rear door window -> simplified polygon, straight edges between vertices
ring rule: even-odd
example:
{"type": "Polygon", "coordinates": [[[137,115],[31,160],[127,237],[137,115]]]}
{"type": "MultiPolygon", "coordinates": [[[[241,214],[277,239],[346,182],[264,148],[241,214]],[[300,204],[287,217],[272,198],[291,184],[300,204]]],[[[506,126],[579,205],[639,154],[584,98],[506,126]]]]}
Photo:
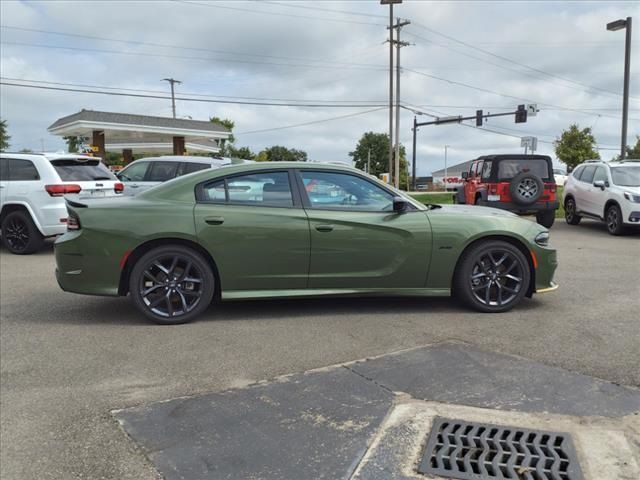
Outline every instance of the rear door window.
{"type": "Polygon", "coordinates": [[[203,185],[197,194],[197,201],[217,203],[225,203],[239,205],[247,205],[277,207],[293,207],[293,200],[288,171],[264,172],[229,177],[224,180],[216,180],[203,185]]]}
{"type": "Polygon", "coordinates": [[[106,180],[116,180],[115,175],[105,166],[99,160],[87,159],[58,159],[50,161],[62,181],[83,181],[106,180]]]}
{"type": "Polygon", "coordinates": [[[151,167],[148,172],[145,181],[156,182],[162,182],[166,181],[175,177],[177,173],[178,162],[173,162],[155,161],[157,162],[152,162],[151,167]]]}
{"type": "Polygon", "coordinates": [[[9,159],[9,180],[14,181],[35,181],[40,179],[39,173],[31,160],[17,159],[9,159]]]}
{"type": "Polygon", "coordinates": [[[525,160],[521,159],[516,159],[510,160],[509,159],[499,161],[498,166],[498,176],[500,180],[510,180],[521,173],[525,172],[534,174],[542,179],[551,179],[550,169],[547,161],[543,159],[530,159],[525,160]]]}
{"type": "Polygon", "coordinates": [[[584,167],[584,170],[581,175],[580,180],[581,181],[586,183],[590,183],[593,181],[594,173],[595,175],[596,166],[590,165],[592,166],[588,166],[584,167]]]}
{"type": "Polygon", "coordinates": [[[179,170],[178,176],[184,175],[209,168],[212,166],[206,163],[183,162],[179,170]]]}

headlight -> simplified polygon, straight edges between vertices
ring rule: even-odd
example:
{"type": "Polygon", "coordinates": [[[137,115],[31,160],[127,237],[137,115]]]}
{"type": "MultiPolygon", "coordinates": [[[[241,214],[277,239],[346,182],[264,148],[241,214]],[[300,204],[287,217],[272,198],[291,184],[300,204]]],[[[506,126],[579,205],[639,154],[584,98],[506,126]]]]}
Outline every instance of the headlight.
{"type": "Polygon", "coordinates": [[[628,192],[624,192],[624,197],[629,201],[635,203],[640,203],[640,195],[636,195],[632,193],[628,192]]]}
{"type": "Polygon", "coordinates": [[[542,232],[537,235],[534,240],[536,244],[537,244],[541,246],[548,246],[549,242],[549,233],[547,232],[542,232]]]}

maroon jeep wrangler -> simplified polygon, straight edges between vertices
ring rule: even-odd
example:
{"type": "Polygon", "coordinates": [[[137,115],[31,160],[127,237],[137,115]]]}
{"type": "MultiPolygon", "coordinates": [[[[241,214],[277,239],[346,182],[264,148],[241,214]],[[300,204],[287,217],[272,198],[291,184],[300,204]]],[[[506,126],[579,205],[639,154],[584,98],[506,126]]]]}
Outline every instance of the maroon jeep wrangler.
{"type": "Polygon", "coordinates": [[[559,206],[556,193],[556,184],[554,178],[551,158],[543,155],[532,155],[515,154],[511,155],[494,155],[482,156],[473,161],[468,172],[461,172],[464,180],[463,187],[459,188],[455,196],[456,203],[486,206],[508,210],[521,215],[535,214],[538,223],[548,228],[553,225],[555,218],[555,212],[559,206]]]}

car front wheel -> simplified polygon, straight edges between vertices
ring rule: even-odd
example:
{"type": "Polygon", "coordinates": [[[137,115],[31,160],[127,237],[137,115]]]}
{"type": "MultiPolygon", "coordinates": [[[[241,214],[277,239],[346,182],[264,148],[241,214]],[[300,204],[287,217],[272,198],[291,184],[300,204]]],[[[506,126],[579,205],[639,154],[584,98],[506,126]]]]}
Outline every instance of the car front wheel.
{"type": "Polygon", "coordinates": [[[531,275],[529,263],[523,253],[515,246],[507,242],[495,240],[486,240],[473,246],[463,254],[457,269],[454,281],[454,294],[470,307],[482,312],[495,313],[508,311],[520,302],[529,289],[531,275]]]}
{"type": "Polygon", "coordinates": [[[622,220],[623,219],[621,210],[618,205],[613,204],[607,209],[606,214],[606,223],[608,232],[612,235],[624,235],[625,229],[622,220]]]}
{"type": "Polygon", "coordinates": [[[135,306],[147,317],[158,324],[179,324],[189,322],[205,311],[212,301],[215,289],[215,277],[208,261],[196,251],[181,245],[158,247],[148,252],[139,259],[132,270],[130,278],[130,293],[135,306]]]}
{"type": "Polygon", "coordinates": [[[6,215],[2,222],[1,228],[2,234],[2,240],[5,246],[11,253],[20,255],[31,254],[41,249],[44,244],[44,238],[36,226],[28,213],[23,211],[15,211],[6,215]]]}

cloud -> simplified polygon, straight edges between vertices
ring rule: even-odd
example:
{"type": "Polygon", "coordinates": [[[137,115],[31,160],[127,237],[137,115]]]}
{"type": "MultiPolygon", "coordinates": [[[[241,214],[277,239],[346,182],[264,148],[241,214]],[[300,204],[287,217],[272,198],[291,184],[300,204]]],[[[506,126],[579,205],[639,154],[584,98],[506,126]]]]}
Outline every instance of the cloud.
{"type": "MultiPolygon", "coordinates": [[[[4,77],[163,91],[169,91],[162,78],[171,76],[184,82],[176,88],[179,96],[186,93],[264,98],[387,102],[388,82],[387,8],[374,1],[340,1],[304,3],[234,1],[213,3],[200,0],[194,3],[165,1],[115,2],[31,2],[5,1],[0,4],[2,25],[71,33],[76,37],[6,29],[1,29],[1,70],[4,77]],[[9,44],[13,42],[65,47],[61,49],[9,44]],[[124,40],[134,43],[88,39],[82,35],[124,40]],[[359,12],[363,16],[304,8],[359,12]],[[91,52],[73,49],[111,50],[118,53],[91,52]],[[189,46],[190,50],[160,45],[189,46]]],[[[512,118],[492,119],[486,126],[516,137],[493,134],[457,125],[425,127],[418,133],[418,172],[423,175],[443,166],[443,146],[448,143],[450,165],[482,154],[521,151],[518,136],[539,135],[539,152],[553,155],[551,141],[572,122],[592,127],[600,145],[618,145],[622,97],[587,88],[515,64],[457,43],[456,39],[554,75],[613,92],[621,92],[624,34],[607,32],[604,25],[613,19],[640,14],[640,7],[635,2],[443,2],[405,1],[395,13],[414,22],[403,30],[403,38],[414,44],[402,49],[402,100],[433,113],[473,115],[477,107],[492,112],[514,109],[522,101],[508,96],[535,100],[542,111],[525,124],[514,124],[512,118]],[[498,95],[411,73],[410,69],[506,95],[498,95]],[[578,111],[558,109],[566,106],[578,111]]],[[[168,101],[0,87],[0,116],[8,121],[13,147],[39,149],[43,138],[48,149],[62,148],[65,143],[45,131],[54,120],[84,108],[168,116],[172,112],[168,101]]],[[[388,112],[383,111],[302,127],[236,136],[238,144],[257,150],[276,144],[307,150],[311,159],[346,161],[364,131],[388,131],[388,112]]],[[[178,114],[204,120],[213,115],[235,119],[237,132],[274,128],[354,113],[367,108],[318,108],[257,106],[178,102],[178,114]]],[[[412,113],[402,110],[401,139],[410,155],[412,113]]],[[[632,120],[629,126],[629,139],[640,131],[640,122],[632,120]]],[[[640,102],[632,101],[630,117],[640,118],[640,102]]],[[[640,95],[632,75],[632,97],[640,95]]],[[[617,152],[603,149],[605,159],[617,152]]]]}

